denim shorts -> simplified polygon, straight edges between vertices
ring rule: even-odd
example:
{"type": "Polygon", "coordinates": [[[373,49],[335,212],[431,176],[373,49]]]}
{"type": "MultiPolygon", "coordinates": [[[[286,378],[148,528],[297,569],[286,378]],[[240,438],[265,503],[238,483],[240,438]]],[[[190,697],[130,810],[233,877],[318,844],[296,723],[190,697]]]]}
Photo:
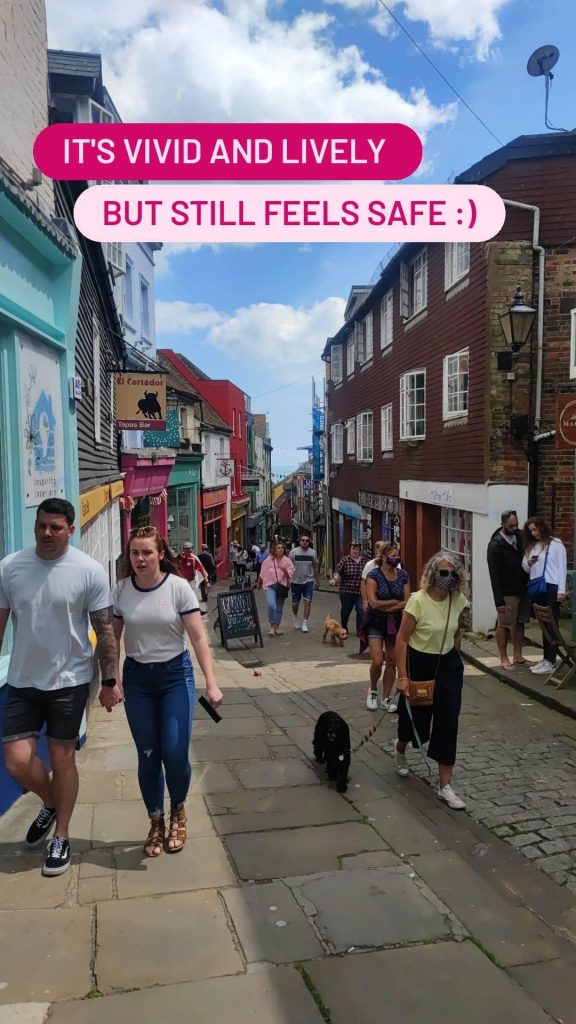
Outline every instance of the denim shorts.
{"type": "Polygon", "coordinates": [[[306,601],[311,602],[313,598],[314,590],[314,580],[308,580],[305,584],[291,583],[292,600],[296,603],[303,599],[306,601]]]}
{"type": "Polygon", "coordinates": [[[75,743],[78,738],[83,715],[88,700],[90,683],[53,690],[43,690],[32,687],[14,687],[8,684],[4,709],[2,732],[2,743],[10,742],[31,737],[38,737],[45,723],[47,738],[57,743],[66,744],[75,743]]]}
{"type": "Polygon", "coordinates": [[[366,627],[366,635],[368,639],[379,639],[383,641],[387,638],[383,630],[373,627],[366,627]]]}

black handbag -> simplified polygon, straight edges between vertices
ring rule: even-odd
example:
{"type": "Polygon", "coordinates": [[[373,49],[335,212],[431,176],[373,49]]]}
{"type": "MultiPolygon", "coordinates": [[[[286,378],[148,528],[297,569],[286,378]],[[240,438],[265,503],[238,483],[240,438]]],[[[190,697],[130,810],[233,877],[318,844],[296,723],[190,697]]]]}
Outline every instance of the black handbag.
{"type": "Polygon", "coordinates": [[[286,599],[289,595],[290,591],[288,586],[281,584],[278,580],[278,576],[276,562],[274,558],[274,566],[277,582],[273,585],[273,589],[274,589],[277,596],[286,599]]]}

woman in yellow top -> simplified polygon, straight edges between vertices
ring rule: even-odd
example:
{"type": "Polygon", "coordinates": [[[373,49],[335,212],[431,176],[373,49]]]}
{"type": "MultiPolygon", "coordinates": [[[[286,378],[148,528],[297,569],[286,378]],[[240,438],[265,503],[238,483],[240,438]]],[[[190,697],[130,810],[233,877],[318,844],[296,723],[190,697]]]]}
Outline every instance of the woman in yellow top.
{"type": "Polygon", "coordinates": [[[424,568],[419,591],[411,595],[405,607],[395,649],[398,674],[397,689],[402,694],[398,708],[398,736],[394,746],[396,769],[401,776],[409,775],[405,750],[409,741],[418,746],[406,704],[410,680],[419,681],[435,678],[434,705],[410,707],[414,725],[423,744],[428,741],[428,756],[438,762],[439,776],[438,796],[453,809],[464,809],[465,803],[453,790],[451,782],[456,755],[457,737],[463,679],[463,664],[460,654],[460,619],[468,601],[462,593],[463,572],[459,562],[440,552],[431,558],[424,568]]]}

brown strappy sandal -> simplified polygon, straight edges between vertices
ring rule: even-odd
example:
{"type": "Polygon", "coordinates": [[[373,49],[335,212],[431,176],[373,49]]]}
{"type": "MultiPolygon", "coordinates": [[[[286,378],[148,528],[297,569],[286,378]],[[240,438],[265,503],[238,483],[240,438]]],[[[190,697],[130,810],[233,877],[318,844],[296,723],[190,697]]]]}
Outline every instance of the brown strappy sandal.
{"type": "Polygon", "coordinates": [[[144,852],[146,856],[152,858],[157,857],[163,852],[166,832],[164,817],[165,816],[161,815],[150,819],[150,829],[144,844],[144,852]]]}
{"type": "Polygon", "coordinates": [[[178,807],[171,810],[170,819],[170,823],[165,847],[167,852],[172,854],[180,852],[184,847],[187,837],[187,832],[186,828],[187,820],[185,812],[184,803],[178,807]],[[169,845],[176,842],[179,845],[173,846],[169,845]]]}

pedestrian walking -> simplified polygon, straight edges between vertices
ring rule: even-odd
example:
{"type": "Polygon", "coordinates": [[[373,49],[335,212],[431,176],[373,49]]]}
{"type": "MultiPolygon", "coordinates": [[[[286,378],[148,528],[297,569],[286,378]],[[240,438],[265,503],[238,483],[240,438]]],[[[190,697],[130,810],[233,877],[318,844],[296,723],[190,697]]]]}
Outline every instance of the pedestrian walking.
{"type": "Polygon", "coordinates": [[[352,542],[349,549],[349,554],[340,560],[330,581],[331,586],[338,584],[341,609],[341,626],[347,630],[349,618],[354,608],[356,616],[356,633],[358,634],[361,628],[363,613],[361,590],[362,570],[369,560],[367,556],[362,554],[360,543],[352,542]]]}
{"type": "MultiPolygon", "coordinates": [[[[179,574],[188,581],[193,590],[202,594],[202,586],[206,587],[208,580],[208,575],[199,557],[194,553],[192,541],[184,542],[182,550],[177,557],[177,562],[179,570],[179,574]]],[[[202,595],[202,600],[207,599],[202,595]]],[[[204,611],[200,614],[206,614],[204,611]]]]}
{"type": "Polygon", "coordinates": [[[211,584],[215,582],[217,577],[217,572],[214,558],[207,544],[202,544],[198,557],[206,573],[207,579],[203,579],[200,585],[201,597],[206,606],[208,602],[208,592],[211,584]]]}
{"type": "Polygon", "coordinates": [[[269,556],[269,551],[265,543],[260,543],[258,551],[255,557],[255,561],[256,583],[260,576],[261,568],[262,564],[269,556]]]}
{"type": "Polygon", "coordinates": [[[176,853],[182,850],[187,838],[185,803],[191,779],[189,752],[194,706],[195,684],[193,667],[186,643],[189,638],[205,678],[207,700],[215,709],[222,701],[222,694],[216,682],[211,654],[199,611],[196,593],[179,573],[178,562],[166,542],[153,526],[132,530],[123,563],[121,580],[114,588],[114,630],[118,644],[125,629],[125,656],[122,677],[127,721],[138,753],[138,779],[142,797],[150,819],[150,828],[143,846],[147,857],[157,857],[163,852],[176,853]],[[167,831],[164,817],[165,781],[170,799],[170,817],[167,831]]]}
{"type": "Polygon", "coordinates": [[[13,628],[13,642],[8,672],[2,736],[6,770],[20,785],[40,797],[42,808],[27,832],[26,843],[35,847],[54,830],[42,867],[43,875],[59,875],[68,869],[71,856],[69,827],[79,788],[75,750],[93,676],[93,651],[89,635],[90,625],[95,632],[102,679],[101,703],[109,710],[123,698],[115,679],[117,654],[112,621],[112,599],[107,574],[95,560],[69,544],[74,531],[75,510],[71,503],[62,499],[47,499],[38,506],[34,530],[36,545],[5,557],[0,563],[0,648],[10,616],[13,628]],[[45,724],[51,772],[37,755],[38,736],[45,724]]]}
{"type": "MultiPolygon", "coordinates": [[[[524,555],[522,563],[523,570],[529,575],[528,589],[529,595],[535,604],[547,606],[551,609],[555,620],[559,621],[561,603],[565,600],[567,587],[567,559],[566,548],[560,539],[553,536],[547,522],[541,517],[535,516],[528,519],[524,527],[524,555]]],[[[543,634],[544,659],[532,666],[531,671],[535,674],[550,674],[554,669],[556,658],[556,649],[543,634]]]]}
{"type": "Polygon", "coordinates": [[[360,636],[369,648],[371,657],[370,682],[366,703],[368,710],[378,711],[378,685],[385,660],[385,666],[382,678],[382,692],[381,709],[393,713],[397,711],[397,703],[391,695],[396,676],[395,644],[403,610],[410,595],[409,573],[399,567],[400,559],[398,546],[391,542],[384,542],[381,547],[374,566],[370,571],[366,580],[366,587],[368,607],[365,611],[360,636]]]}
{"type": "Polygon", "coordinates": [[[317,555],[312,545],[312,538],[307,534],[300,534],[299,545],[291,549],[289,556],[294,565],[295,570],[291,586],[293,621],[294,629],[300,629],[304,634],[309,631],[308,623],[313,599],[314,589],[319,589],[319,565],[317,555]],[[303,618],[301,624],[298,616],[301,599],[303,603],[303,618]]]}
{"type": "Polygon", "coordinates": [[[268,633],[270,637],[282,635],[280,627],[285,602],[290,592],[290,584],[295,571],[294,565],[286,553],[285,545],[281,542],[274,544],[270,555],[262,564],[257,586],[265,590],[270,628],[268,633]]]}
{"type": "Polygon", "coordinates": [[[234,578],[236,582],[245,578],[247,570],[248,557],[248,553],[243,547],[237,546],[233,558],[233,566],[234,578]]]}
{"type": "Polygon", "coordinates": [[[424,568],[419,591],[411,595],[406,604],[396,642],[396,658],[398,669],[397,687],[401,694],[398,706],[398,732],[394,747],[395,768],[402,777],[408,775],[406,748],[409,741],[415,746],[428,742],[427,756],[438,762],[439,778],[438,796],[453,809],[464,809],[465,803],[454,791],[451,784],[456,755],[458,727],[463,681],[463,663],[460,654],[460,626],[462,613],[467,605],[467,599],[461,591],[464,577],[462,567],[455,559],[440,552],[432,557],[424,568]],[[434,680],[433,705],[413,706],[407,703],[410,681],[416,682],[434,680]]]}
{"type": "Polygon", "coordinates": [[[511,672],[517,664],[527,666],[531,664],[522,654],[522,648],[524,637],[524,626],[531,618],[530,598],[527,591],[527,577],[522,567],[523,551],[523,538],[519,528],[516,510],[508,510],[502,513],[500,528],[493,534],[488,546],[487,555],[489,574],[498,618],[495,636],[501,668],[511,672]],[[511,662],[506,649],[510,635],[512,640],[513,656],[511,662]]]}

